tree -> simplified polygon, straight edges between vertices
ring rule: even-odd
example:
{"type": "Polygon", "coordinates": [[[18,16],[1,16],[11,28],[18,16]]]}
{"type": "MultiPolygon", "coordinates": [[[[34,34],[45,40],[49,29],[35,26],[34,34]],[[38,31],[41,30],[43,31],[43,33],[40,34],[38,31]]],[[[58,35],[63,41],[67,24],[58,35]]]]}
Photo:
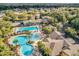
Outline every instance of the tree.
{"type": "Polygon", "coordinates": [[[79,18],[76,18],[72,20],[71,23],[72,27],[73,27],[78,30],[79,30],[79,18]]]}
{"type": "Polygon", "coordinates": [[[0,36],[2,36],[2,31],[0,29],[0,36]]]}
{"type": "Polygon", "coordinates": [[[16,40],[13,40],[13,43],[17,45],[18,43],[18,39],[14,39],[16,40]]]}
{"type": "Polygon", "coordinates": [[[42,30],[43,30],[45,34],[50,34],[52,32],[52,28],[48,27],[43,27],[42,30]]]}
{"type": "Polygon", "coordinates": [[[25,17],[25,14],[21,13],[23,14],[19,14],[18,17],[18,19],[21,20],[25,19],[26,15],[25,17]]]}
{"type": "Polygon", "coordinates": [[[1,21],[0,22],[0,28],[1,36],[3,36],[3,37],[10,33],[11,32],[13,27],[12,27],[10,22],[9,21],[5,21],[3,20],[1,21]]]}
{"type": "Polygon", "coordinates": [[[6,21],[10,21],[10,17],[6,16],[3,16],[3,20],[6,21]]]}
{"type": "Polygon", "coordinates": [[[51,25],[56,26],[56,25],[58,22],[58,20],[56,18],[52,17],[51,21],[50,19],[51,25]]]}
{"type": "Polygon", "coordinates": [[[18,16],[14,13],[15,12],[11,10],[7,10],[5,13],[5,17],[2,19],[10,21],[15,21],[17,17],[18,16]]]}
{"type": "Polygon", "coordinates": [[[43,41],[40,41],[36,44],[38,44],[38,48],[40,48],[40,49],[45,47],[45,45],[41,42],[43,41]]]}
{"type": "Polygon", "coordinates": [[[51,54],[51,50],[52,52],[51,48],[46,47],[44,43],[41,41],[40,41],[36,44],[38,44],[38,47],[43,56],[50,56],[51,54]]]}
{"type": "Polygon", "coordinates": [[[44,54],[46,56],[50,56],[51,54],[51,48],[45,47],[44,54]]]}
{"type": "Polygon", "coordinates": [[[66,29],[65,30],[66,35],[68,35],[73,38],[77,35],[77,33],[75,29],[70,27],[69,27],[66,29]]]}
{"type": "Polygon", "coordinates": [[[29,39],[29,41],[25,43],[27,44],[27,43],[31,44],[34,43],[34,42],[30,40],[30,39],[32,35],[30,31],[25,31],[26,33],[26,35],[29,39]]]}
{"type": "Polygon", "coordinates": [[[33,44],[35,42],[30,40],[26,43],[31,44],[33,44]]]}
{"type": "Polygon", "coordinates": [[[4,38],[0,38],[0,45],[4,45],[5,43],[2,41],[6,40],[4,38]]]}
{"type": "Polygon", "coordinates": [[[4,45],[0,45],[0,56],[15,56],[16,55],[15,52],[11,51],[12,50],[8,47],[10,46],[4,45]]]}

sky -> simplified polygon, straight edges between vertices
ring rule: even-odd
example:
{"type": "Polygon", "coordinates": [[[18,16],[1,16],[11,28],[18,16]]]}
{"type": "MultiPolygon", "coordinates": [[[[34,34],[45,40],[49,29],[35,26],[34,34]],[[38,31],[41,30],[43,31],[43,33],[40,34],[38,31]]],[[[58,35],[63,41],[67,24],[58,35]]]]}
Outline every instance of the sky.
{"type": "Polygon", "coordinates": [[[79,0],[0,0],[0,3],[79,3],[79,0]]]}

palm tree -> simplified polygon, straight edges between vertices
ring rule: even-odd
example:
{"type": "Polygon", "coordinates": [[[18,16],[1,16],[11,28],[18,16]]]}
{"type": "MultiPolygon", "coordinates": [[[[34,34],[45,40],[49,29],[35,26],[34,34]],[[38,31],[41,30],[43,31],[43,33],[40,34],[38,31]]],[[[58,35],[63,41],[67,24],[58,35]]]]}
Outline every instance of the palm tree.
{"type": "Polygon", "coordinates": [[[31,38],[32,34],[30,34],[27,36],[29,39],[28,43],[29,42],[31,42],[31,38]]]}
{"type": "Polygon", "coordinates": [[[8,21],[3,21],[3,19],[0,23],[0,32],[1,30],[0,34],[1,33],[3,37],[10,33],[12,29],[11,23],[8,21]]]}
{"type": "MultiPolygon", "coordinates": [[[[30,31],[26,31],[26,35],[28,38],[31,38],[31,34],[32,35],[30,31]]],[[[31,39],[29,39],[29,40],[30,40],[31,39]]]]}
{"type": "Polygon", "coordinates": [[[0,45],[0,56],[14,56],[15,54],[16,53],[12,51],[10,47],[9,49],[9,46],[5,45],[0,45]]]}
{"type": "Polygon", "coordinates": [[[2,36],[2,31],[0,29],[0,36],[2,36]]]}
{"type": "Polygon", "coordinates": [[[30,40],[26,43],[31,44],[33,44],[35,42],[30,40]]]}
{"type": "Polygon", "coordinates": [[[18,40],[16,38],[14,41],[13,39],[13,43],[15,43],[17,45],[18,44],[18,40]]]}
{"type": "MultiPolygon", "coordinates": [[[[28,43],[29,42],[32,41],[30,39],[32,35],[30,31],[26,31],[26,35],[29,39],[28,43]]],[[[26,43],[27,43],[27,42],[26,41],[26,43]]]]}

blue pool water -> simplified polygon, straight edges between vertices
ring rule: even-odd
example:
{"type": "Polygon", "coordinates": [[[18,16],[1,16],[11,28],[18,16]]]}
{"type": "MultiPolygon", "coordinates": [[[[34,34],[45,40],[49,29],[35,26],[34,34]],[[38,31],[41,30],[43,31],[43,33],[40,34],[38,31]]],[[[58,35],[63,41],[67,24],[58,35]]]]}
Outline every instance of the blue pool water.
{"type": "MultiPolygon", "coordinates": [[[[20,49],[22,53],[22,54],[27,56],[32,54],[33,50],[33,48],[31,44],[25,44],[30,40],[35,41],[41,38],[40,36],[41,35],[37,33],[33,33],[30,38],[27,36],[18,36],[14,38],[14,40],[18,40],[18,44],[22,47],[20,49]]],[[[15,43],[14,43],[12,44],[17,44],[15,43]]]]}
{"type": "MultiPolygon", "coordinates": [[[[35,33],[33,34],[32,34],[30,38],[27,36],[18,36],[14,38],[14,40],[18,40],[18,44],[21,45],[26,44],[26,42],[30,41],[28,40],[35,41],[41,38],[40,35],[41,34],[35,33]]],[[[15,42],[14,44],[16,44],[15,42]]]]}
{"type": "Polygon", "coordinates": [[[33,33],[31,37],[31,40],[34,41],[35,41],[41,38],[40,34],[36,33],[33,33]]]}
{"type": "MultiPolygon", "coordinates": [[[[17,44],[19,44],[21,46],[20,51],[22,54],[27,56],[32,54],[34,49],[32,45],[31,44],[27,44],[28,41],[30,40],[35,41],[41,38],[40,34],[38,33],[34,33],[30,35],[32,36],[30,38],[27,36],[18,36],[13,39],[14,40],[18,40],[17,44]]],[[[25,31],[29,30],[30,31],[34,30],[38,30],[38,28],[34,26],[30,27],[22,27],[17,30],[20,31],[25,31]]],[[[15,44],[17,43],[12,43],[15,44]]]]}
{"type": "MultiPolygon", "coordinates": [[[[14,40],[18,40],[18,44],[21,45],[25,44],[29,39],[28,37],[24,36],[18,36],[14,38],[14,40]]],[[[15,42],[14,44],[16,44],[15,42]]]]}
{"type": "Polygon", "coordinates": [[[34,26],[30,27],[23,27],[19,28],[18,32],[19,31],[29,31],[27,30],[31,31],[34,30],[38,30],[38,28],[34,26]]]}
{"type": "Polygon", "coordinates": [[[34,49],[32,45],[28,44],[25,44],[21,46],[20,51],[21,51],[23,55],[27,55],[28,56],[32,54],[33,50],[34,49]]]}

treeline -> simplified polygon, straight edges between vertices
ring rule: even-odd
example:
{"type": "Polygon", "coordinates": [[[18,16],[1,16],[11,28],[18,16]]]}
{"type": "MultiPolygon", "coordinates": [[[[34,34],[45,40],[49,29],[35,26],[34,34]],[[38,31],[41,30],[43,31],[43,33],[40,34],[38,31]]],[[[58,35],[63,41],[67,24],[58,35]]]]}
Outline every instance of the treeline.
{"type": "Polygon", "coordinates": [[[36,4],[38,3],[34,4],[33,3],[31,4],[25,4],[27,3],[24,4],[20,3],[16,4],[18,3],[11,4],[13,3],[9,4],[8,3],[6,4],[0,4],[0,10],[15,9],[16,8],[24,9],[33,8],[52,8],[65,7],[79,7],[79,4],[60,4],[52,3],[54,4],[50,3],[51,4],[47,3],[40,3],[36,4]]]}

